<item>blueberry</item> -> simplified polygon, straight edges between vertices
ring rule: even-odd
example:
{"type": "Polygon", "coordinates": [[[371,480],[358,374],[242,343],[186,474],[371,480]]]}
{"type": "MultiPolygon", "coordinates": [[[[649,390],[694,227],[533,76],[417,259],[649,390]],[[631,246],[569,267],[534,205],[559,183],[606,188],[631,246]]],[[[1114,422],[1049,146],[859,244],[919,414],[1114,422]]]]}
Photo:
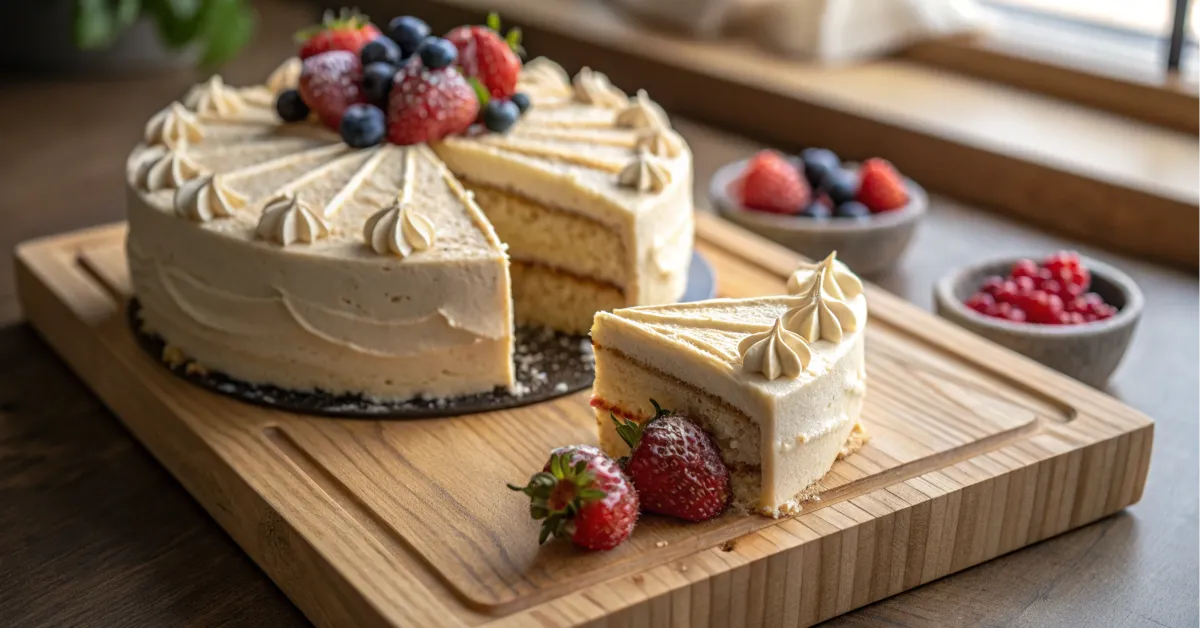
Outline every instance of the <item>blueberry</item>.
{"type": "Polygon", "coordinates": [[[840,204],[835,207],[832,214],[836,218],[842,218],[865,219],[871,217],[871,211],[863,204],[857,201],[852,200],[840,204]]]}
{"type": "Polygon", "coordinates": [[[840,168],[840,161],[837,155],[828,149],[818,148],[809,148],[802,151],[800,155],[801,160],[804,165],[804,173],[812,187],[820,187],[828,174],[840,168]]]}
{"type": "Polygon", "coordinates": [[[830,210],[824,203],[814,200],[797,214],[800,216],[810,218],[828,218],[830,215],[830,210]]]}
{"type": "Polygon", "coordinates": [[[518,92],[513,94],[511,98],[512,103],[516,105],[518,109],[522,114],[528,110],[532,104],[528,95],[527,94],[518,92]]]}
{"type": "Polygon", "coordinates": [[[406,58],[413,55],[423,40],[430,35],[430,26],[418,18],[410,16],[400,16],[392,20],[388,26],[388,35],[401,49],[402,57],[406,58]]]}
{"type": "Polygon", "coordinates": [[[282,92],[278,97],[276,103],[276,109],[279,116],[286,122],[299,122],[308,118],[310,109],[304,101],[298,91],[294,89],[290,89],[282,92]]]}
{"type": "Polygon", "coordinates": [[[365,67],[373,63],[381,62],[393,65],[398,65],[401,60],[401,51],[399,46],[389,38],[384,36],[380,36],[361,47],[360,55],[362,64],[365,67]]]}
{"type": "Polygon", "coordinates": [[[858,186],[857,177],[852,173],[844,170],[839,167],[829,172],[825,177],[821,187],[829,196],[835,206],[854,200],[858,186]]]}
{"type": "Polygon", "coordinates": [[[417,51],[423,65],[428,69],[438,69],[446,67],[452,64],[457,60],[458,52],[456,47],[448,40],[438,37],[427,37],[420,45],[417,51]]]}
{"type": "Polygon", "coordinates": [[[509,129],[520,116],[520,111],[517,105],[508,100],[493,99],[489,101],[485,108],[483,115],[484,126],[490,131],[501,133],[509,129]]]}
{"type": "Polygon", "coordinates": [[[379,144],[383,139],[386,132],[386,122],[384,112],[374,105],[355,104],[348,107],[344,113],[340,125],[340,134],[344,142],[348,145],[355,148],[363,148],[379,144]]]}
{"type": "Polygon", "coordinates": [[[364,94],[370,102],[381,106],[385,105],[392,87],[396,69],[393,65],[382,62],[375,62],[364,67],[362,83],[364,94]]]}

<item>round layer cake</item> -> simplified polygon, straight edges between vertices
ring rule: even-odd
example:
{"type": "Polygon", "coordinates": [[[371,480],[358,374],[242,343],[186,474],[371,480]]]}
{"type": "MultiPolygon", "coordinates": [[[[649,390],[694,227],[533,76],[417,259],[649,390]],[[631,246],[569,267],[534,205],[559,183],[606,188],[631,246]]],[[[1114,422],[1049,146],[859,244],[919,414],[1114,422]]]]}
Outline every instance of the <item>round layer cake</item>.
{"type": "Polygon", "coordinates": [[[384,400],[468,394],[513,385],[513,323],[539,325],[570,333],[586,333],[596,311],[677,301],[684,291],[693,242],[691,154],[660,108],[642,92],[632,99],[612,86],[603,75],[584,69],[572,81],[556,63],[538,58],[524,67],[518,88],[531,97],[532,107],[507,133],[473,133],[426,144],[351,148],[319,123],[281,123],[273,107],[276,94],[297,84],[300,61],[290,59],[261,86],[234,88],[213,77],[155,115],[127,162],[130,271],[145,330],[165,339],[167,360],[192,363],[250,383],[384,400]]]}

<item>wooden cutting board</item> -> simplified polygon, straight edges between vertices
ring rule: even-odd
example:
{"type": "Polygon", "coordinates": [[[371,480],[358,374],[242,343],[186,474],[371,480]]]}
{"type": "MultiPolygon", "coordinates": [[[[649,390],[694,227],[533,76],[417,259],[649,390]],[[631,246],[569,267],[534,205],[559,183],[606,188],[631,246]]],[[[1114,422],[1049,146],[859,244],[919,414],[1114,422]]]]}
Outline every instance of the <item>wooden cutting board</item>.
{"type": "MultiPolygon", "coordinates": [[[[320,626],[567,625],[592,622],[620,626],[807,626],[1113,513],[1139,500],[1149,464],[1153,422],[1110,397],[979,339],[874,287],[867,287],[871,318],[867,333],[869,388],[863,418],[873,438],[861,452],[837,463],[822,483],[821,499],[785,521],[728,515],[701,525],[644,517],[630,541],[608,553],[582,553],[561,542],[539,547],[525,501],[504,488],[504,482],[525,480],[555,445],[596,441],[587,391],[516,410],[443,419],[388,421],[321,419],[255,407],[207,392],[172,375],[138,347],[125,321],[130,285],[123,252],[124,224],[28,242],[16,251],[20,295],[30,321],[133,432],[314,622],[320,626]]],[[[780,293],[799,256],[706,215],[698,216],[697,247],[716,269],[720,296],[736,297],[780,293]]]]}

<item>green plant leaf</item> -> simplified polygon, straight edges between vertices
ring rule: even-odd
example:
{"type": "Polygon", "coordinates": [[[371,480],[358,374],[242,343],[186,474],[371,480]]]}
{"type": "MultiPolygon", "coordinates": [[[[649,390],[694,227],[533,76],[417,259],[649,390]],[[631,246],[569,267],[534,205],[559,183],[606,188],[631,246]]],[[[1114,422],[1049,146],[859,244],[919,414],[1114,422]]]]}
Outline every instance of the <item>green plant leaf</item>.
{"type": "Polygon", "coordinates": [[[501,24],[500,17],[498,13],[493,12],[488,14],[486,21],[486,25],[491,29],[497,32],[500,32],[501,24]]]}
{"type": "Polygon", "coordinates": [[[200,36],[203,41],[203,51],[200,61],[203,66],[214,66],[219,65],[233,58],[252,37],[255,27],[255,14],[240,0],[209,0],[205,5],[202,24],[200,30],[200,36]]]}
{"type": "Polygon", "coordinates": [[[114,20],[118,29],[122,30],[133,24],[138,18],[141,12],[141,0],[115,0],[114,20]]]}
{"type": "Polygon", "coordinates": [[[78,0],[75,4],[74,35],[76,45],[83,50],[88,50],[102,48],[110,44],[115,38],[118,31],[115,16],[107,0],[78,0]]]}
{"type": "Polygon", "coordinates": [[[200,14],[204,0],[165,0],[165,6],[171,13],[179,19],[184,20],[195,18],[200,14]]]}
{"type": "Polygon", "coordinates": [[[490,94],[487,88],[475,77],[471,77],[467,80],[474,90],[478,100],[481,110],[486,106],[490,99],[490,94]]]}
{"type": "Polygon", "coordinates": [[[173,0],[144,0],[144,6],[143,11],[154,20],[161,40],[168,48],[179,49],[195,41],[200,28],[202,15],[198,12],[186,14],[177,13],[174,6],[173,0]]]}

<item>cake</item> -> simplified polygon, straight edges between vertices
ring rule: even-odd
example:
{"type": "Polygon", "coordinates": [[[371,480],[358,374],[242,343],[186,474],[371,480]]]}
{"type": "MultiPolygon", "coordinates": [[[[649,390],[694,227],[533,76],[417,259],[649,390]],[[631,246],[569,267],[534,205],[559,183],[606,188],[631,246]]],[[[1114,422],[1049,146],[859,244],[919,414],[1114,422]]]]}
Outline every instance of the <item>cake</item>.
{"type": "Polygon", "coordinates": [[[818,264],[802,264],[789,279],[787,295],[739,299],[717,299],[683,304],[633,307],[597,313],[591,333],[596,359],[596,376],[593,399],[602,450],[614,457],[627,455],[627,448],[615,429],[614,417],[643,423],[656,415],[655,403],[700,424],[712,437],[731,472],[734,508],[775,516],[795,513],[805,499],[815,496],[817,484],[837,459],[858,449],[866,437],[859,420],[866,386],[863,332],[868,318],[861,281],[832,255],[818,264]]]}
{"type": "Polygon", "coordinates": [[[677,301],[684,291],[693,242],[691,154],[660,108],[642,91],[631,99],[599,73],[585,69],[572,79],[554,62],[538,58],[522,68],[518,86],[533,106],[506,133],[470,132],[420,144],[351,148],[335,133],[315,122],[284,124],[275,112],[276,95],[297,85],[301,63],[292,58],[260,86],[231,87],[215,76],[153,116],[127,162],[129,267],[145,331],[162,337],[174,357],[246,382],[383,401],[468,394],[513,386],[514,321],[582,335],[597,311],[677,301]]]}

